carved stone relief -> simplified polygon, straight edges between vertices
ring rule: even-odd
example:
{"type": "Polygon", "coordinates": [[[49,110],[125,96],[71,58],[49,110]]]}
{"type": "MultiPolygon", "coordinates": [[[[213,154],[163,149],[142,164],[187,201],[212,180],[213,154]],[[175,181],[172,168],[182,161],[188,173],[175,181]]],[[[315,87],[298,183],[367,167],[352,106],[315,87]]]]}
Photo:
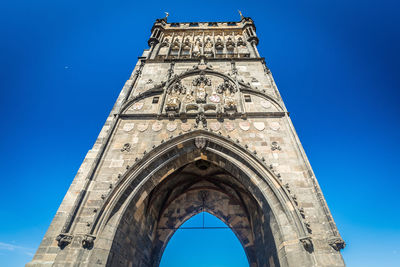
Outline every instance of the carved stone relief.
{"type": "Polygon", "coordinates": [[[250,129],[250,122],[246,121],[241,121],[239,124],[239,126],[242,130],[247,131],[250,129]]]}
{"type": "Polygon", "coordinates": [[[178,113],[180,108],[181,103],[180,96],[186,94],[186,87],[183,86],[180,80],[179,80],[167,89],[167,99],[165,107],[165,109],[169,117],[174,117],[174,115],[178,113]]]}
{"type": "Polygon", "coordinates": [[[148,127],[148,123],[139,123],[137,127],[137,129],[141,132],[142,132],[146,131],[148,127]]]}
{"type": "Polygon", "coordinates": [[[200,74],[200,76],[194,79],[192,84],[196,87],[195,96],[195,98],[197,103],[206,103],[206,96],[207,98],[206,88],[207,86],[211,86],[211,80],[204,75],[205,74],[200,74]]]}
{"type": "Polygon", "coordinates": [[[279,130],[280,129],[280,125],[279,122],[272,122],[269,124],[271,129],[275,131],[279,130]]]}
{"type": "Polygon", "coordinates": [[[271,108],[271,103],[268,101],[264,100],[263,99],[260,103],[263,108],[267,109],[271,108]]]}
{"type": "Polygon", "coordinates": [[[163,126],[162,122],[155,122],[154,124],[153,122],[152,129],[154,132],[157,132],[161,130],[163,126]]]}
{"type": "Polygon", "coordinates": [[[177,123],[173,122],[169,122],[166,127],[168,131],[172,132],[172,131],[176,130],[177,126],[177,123]]]}
{"type": "Polygon", "coordinates": [[[127,132],[131,131],[134,127],[134,123],[125,123],[123,127],[123,131],[127,132]]]}
{"type": "Polygon", "coordinates": [[[260,131],[263,131],[265,129],[265,125],[264,122],[254,122],[253,124],[256,129],[260,131]]]}
{"type": "Polygon", "coordinates": [[[133,110],[141,110],[143,108],[144,104],[143,102],[137,102],[133,104],[132,107],[133,110]]]}
{"type": "Polygon", "coordinates": [[[233,122],[229,121],[228,121],[224,123],[224,126],[227,131],[229,131],[229,132],[234,130],[235,128],[235,126],[233,122]]]}
{"type": "Polygon", "coordinates": [[[181,129],[185,132],[187,132],[191,130],[192,126],[192,124],[190,123],[182,123],[181,125],[181,129]]]}
{"type": "Polygon", "coordinates": [[[221,127],[221,124],[218,122],[214,122],[210,123],[210,129],[215,132],[219,131],[221,127]]]}

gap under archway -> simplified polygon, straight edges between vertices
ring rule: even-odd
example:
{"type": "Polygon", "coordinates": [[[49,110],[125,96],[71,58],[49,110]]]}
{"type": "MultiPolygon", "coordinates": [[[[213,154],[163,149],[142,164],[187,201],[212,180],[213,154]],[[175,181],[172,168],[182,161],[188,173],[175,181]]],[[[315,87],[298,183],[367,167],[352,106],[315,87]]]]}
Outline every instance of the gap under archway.
{"type": "Polygon", "coordinates": [[[246,254],[240,242],[232,230],[218,218],[206,212],[201,212],[188,220],[178,228],[168,243],[161,259],[160,267],[182,267],[191,266],[195,267],[218,266],[247,267],[249,266],[246,254]]]}

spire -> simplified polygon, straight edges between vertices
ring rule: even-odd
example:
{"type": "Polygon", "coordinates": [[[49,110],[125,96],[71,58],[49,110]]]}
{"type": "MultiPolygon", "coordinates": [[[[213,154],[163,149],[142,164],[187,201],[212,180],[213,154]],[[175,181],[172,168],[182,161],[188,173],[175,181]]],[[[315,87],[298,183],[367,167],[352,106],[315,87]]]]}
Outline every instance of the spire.
{"type": "Polygon", "coordinates": [[[241,20],[245,17],[243,16],[241,11],[239,9],[238,11],[241,18],[241,20]]]}

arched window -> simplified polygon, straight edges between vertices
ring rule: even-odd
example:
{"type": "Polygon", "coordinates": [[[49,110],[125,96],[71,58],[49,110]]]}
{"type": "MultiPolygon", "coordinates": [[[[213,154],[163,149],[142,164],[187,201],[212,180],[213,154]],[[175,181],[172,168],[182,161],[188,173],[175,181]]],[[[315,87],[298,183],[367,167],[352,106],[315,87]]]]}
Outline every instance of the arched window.
{"type": "Polygon", "coordinates": [[[229,227],[216,217],[206,212],[202,212],[194,216],[187,221],[177,230],[168,243],[161,260],[160,267],[207,266],[248,267],[249,265],[244,249],[236,236],[229,227]]]}

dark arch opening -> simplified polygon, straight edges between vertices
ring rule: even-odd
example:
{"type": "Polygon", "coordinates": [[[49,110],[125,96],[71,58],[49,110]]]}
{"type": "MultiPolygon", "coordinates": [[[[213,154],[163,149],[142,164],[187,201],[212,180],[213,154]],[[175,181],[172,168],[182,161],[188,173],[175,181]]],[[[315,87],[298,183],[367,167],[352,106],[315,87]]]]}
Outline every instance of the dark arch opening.
{"type": "Polygon", "coordinates": [[[211,266],[248,267],[249,265],[246,254],[241,244],[236,236],[224,222],[207,212],[202,212],[188,219],[188,220],[178,228],[168,243],[161,259],[160,267],[182,267],[191,266],[202,267],[211,266]]]}

